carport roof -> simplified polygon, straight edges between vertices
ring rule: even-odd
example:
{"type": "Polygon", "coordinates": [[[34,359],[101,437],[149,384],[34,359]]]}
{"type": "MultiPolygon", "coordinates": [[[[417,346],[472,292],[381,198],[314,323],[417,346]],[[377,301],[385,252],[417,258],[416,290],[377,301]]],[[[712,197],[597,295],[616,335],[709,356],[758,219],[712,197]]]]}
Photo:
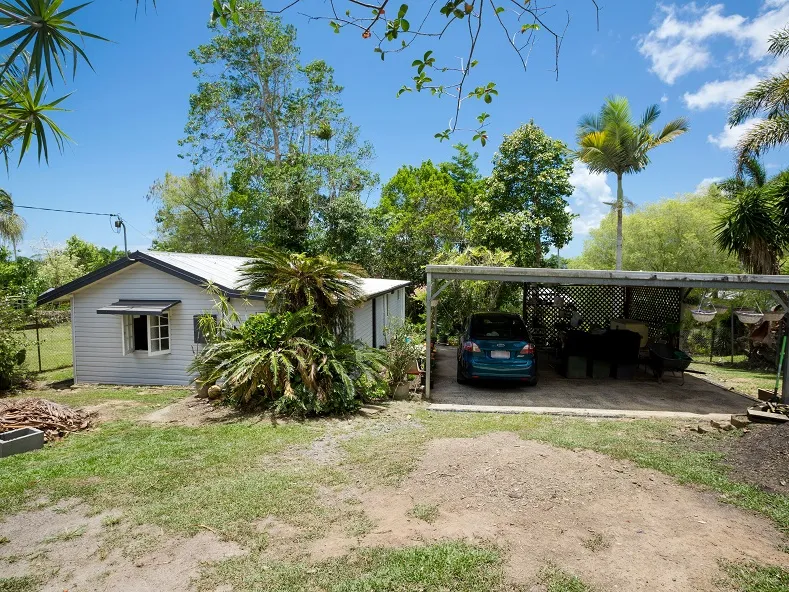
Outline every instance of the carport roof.
{"type": "Polygon", "coordinates": [[[664,272],[591,270],[479,266],[429,265],[425,269],[433,279],[497,281],[562,285],[596,285],[692,288],[702,288],[718,290],[754,290],[789,291],[789,276],[777,275],[721,274],[664,272]]]}

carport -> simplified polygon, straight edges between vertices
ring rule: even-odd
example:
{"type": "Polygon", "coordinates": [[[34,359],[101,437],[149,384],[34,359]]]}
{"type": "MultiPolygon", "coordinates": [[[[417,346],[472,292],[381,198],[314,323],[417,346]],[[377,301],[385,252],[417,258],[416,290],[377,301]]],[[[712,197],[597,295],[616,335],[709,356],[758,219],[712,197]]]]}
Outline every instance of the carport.
{"type": "MultiPolygon", "coordinates": [[[[426,295],[426,334],[427,352],[431,349],[433,317],[432,310],[446,287],[452,282],[468,280],[519,283],[533,296],[533,304],[539,307],[546,294],[573,294],[572,289],[594,286],[599,309],[597,321],[604,324],[620,317],[643,321],[650,326],[650,336],[661,321],[679,319],[682,305],[690,290],[699,289],[709,292],[715,291],[756,290],[769,292],[784,311],[789,311],[789,304],[786,295],[789,290],[789,276],[734,274],[707,274],[660,272],[558,269],[476,266],[428,265],[426,269],[427,276],[426,295]]],[[[789,362],[785,367],[782,393],[784,400],[789,400],[789,362]]],[[[426,398],[431,399],[432,368],[427,363],[426,398]]],[[[437,361],[447,363],[446,351],[437,361]]],[[[529,299],[524,298],[524,317],[528,312],[526,304],[529,299]]],[[[695,378],[694,383],[704,382],[695,378]]],[[[549,383],[542,388],[551,388],[549,383]]]]}

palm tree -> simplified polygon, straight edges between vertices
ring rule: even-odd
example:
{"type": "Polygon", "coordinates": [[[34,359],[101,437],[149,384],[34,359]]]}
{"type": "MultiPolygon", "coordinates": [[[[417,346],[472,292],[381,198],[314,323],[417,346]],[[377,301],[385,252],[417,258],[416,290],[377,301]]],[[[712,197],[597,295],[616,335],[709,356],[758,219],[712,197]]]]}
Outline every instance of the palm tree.
{"type": "MultiPolygon", "coordinates": [[[[789,143],[789,71],[762,80],[735,103],[729,114],[728,123],[730,127],[741,125],[751,118],[761,115],[765,118],[757,122],[745,132],[739,141],[736,150],[736,162],[738,174],[742,171],[749,156],[758,157],[766,151],[779,145],[789,143]]],[[[776,58],[789,54],[789,27],[776,31],[769,39],[768,52],[776,58]]]]}
{"type": "Polygon", "coordinates": [[[625,174],[635,174],[644,169],[650,162],[649,152],[658,146],[669,143],[689,129],[687,118],[681,117],[670,121],[656,134],[650,129],[662,112],[656,104],[648,107],[638,123],[633,121],[628,99],[624,97],[608,97],[598,114],[589,114],[581,118],[577,132],[579,148],[576,153],[578,158],[587,165],[591,172],[604,174],[613,173],[617,178],[617,197],[614,206],[617,216],[616,270],[622,269],[622,233],[623,211],[626,205],[622,184],[622,179],[625,174]]]}
{"type": "Polygon", "coordinates": [[[780,261],[789,249],[789,231],[786,226],[789,201],[789,172],[783,172],[768,180],[764,168],[758,160],[751,155],[746,155],[740,165],[740,172],[737,177],[721,182],[719,186],[730,201],[715,228],[717,246],[721,249],[736,255],[747,271],[756,274],[780,274],[780,261]]]}
{"type": "Polygon", "coordinates": [[[25,220],[14,211],[14,207],[11,195],[4,190],[0,189],[0,242],[7,241],[11,243],[13,250],[15,259],[16,259],[17,247],[23,236],[26,226],[25,220]]]}
{"type": "Polygon", "coordinates": [[[311,309],[317,316],[321,325],[342,334],[348,329],[354,308],[363,300],[363,293],[359,276],[363,269],[353,264],[339,262],[325,255],[311,257],[304,254],[288,253],[269,247],[260,247],[253,254],[253,259],[242,266],[242,275],[246,290],[267,292],[269,303],[276,312],[297,312],[306,308],[311,309]]]}

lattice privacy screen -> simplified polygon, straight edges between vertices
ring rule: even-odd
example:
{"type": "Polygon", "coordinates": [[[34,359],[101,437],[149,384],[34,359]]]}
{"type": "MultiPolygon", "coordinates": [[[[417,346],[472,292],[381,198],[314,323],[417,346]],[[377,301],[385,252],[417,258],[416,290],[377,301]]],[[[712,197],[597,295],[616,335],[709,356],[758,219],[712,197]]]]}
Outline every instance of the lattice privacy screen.
{"type": "Polygon", "coordinates": [[[560,329],[571,317],[575,310],[581,317],[580,329],[609,328],[612,319],[624,318],[643,322],[648,325],[651,339],[660,338],[666,324],[679,323],[681,312],[681,294],[678,288],[623,287],[609,286],[530,286],[526,288],[527,302],[523,312],[538,347],[554,346],[558,339],[560,329]]]}

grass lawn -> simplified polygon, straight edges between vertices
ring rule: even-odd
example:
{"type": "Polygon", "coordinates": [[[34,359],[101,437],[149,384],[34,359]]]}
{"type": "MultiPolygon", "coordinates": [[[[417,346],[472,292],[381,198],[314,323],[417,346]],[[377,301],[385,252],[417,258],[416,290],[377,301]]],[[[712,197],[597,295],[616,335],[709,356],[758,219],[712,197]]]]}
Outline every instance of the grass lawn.
{"type": "MultiPolygon", "coordinates": [[[[39,329],[41,356],[41,371],[47,371],[69,367],[73,362],[71,323],[49,327],[44,327],[39,329]]],[[[33,372],[39,372],[38,357],[36,342],[36,329],[28,329],[24,331],[27,348],[26,366],[33,372]]]]}
{"type": "MultiPolygon", "coordinates": [[[[135,547],[133,525],[150,525],[170,535],[188,537],[207,530],[243,546],[248,552],[204,567],[198,588],[212,591],[223,582],[238,590],[277,590],[386,591],[451,590],[464,591],[513,590],[503,570],[508,550],[493,543],[448,540],[405,547],[357,547],[339,556],[311,562],[304,553],[310,543],[340,524],[350,536],[361,536],[375,529],[358,507],[330,502],[326,493],[340,489],[397,486],[417,466],[429,441],[438,438],[468,438],[501,431],[568,449],[588,449],[650,469],[717,493],[720,501],[763,514],[785,531],[789,531],[789,497],[768,493],[731,479],[715,444],[735,434],[692,435],[678,430],[679,423],[668,421],[588,421],[581,419],[530,415],[432,414],[418,405],[403,404],[408,422],[386,418],[272,423],[255,417],[194,427],[179,425],[155,425],[139,421],[140,415],[182,398],[187,392],[176,389],[86,388],[28,393],[76,406],[132,402],[119,418],[45,447],[42,451],[0,459],[0,519],[32,507],[49,507],[61,500],[82,499],[94,512],[120,512],[119,517],[108,519],[105,546],[135,547]],[[298,529],[290,550],[276,559],[266,555],[271,541],[255,524],[262,516],[282,520],[298,529]],[[337,433],[342,459],[335,462],[313,462],[307,452],[337,433]]],[[[720,568],[727,583],[744,592],[789,590],[789,572],[773,566],[728,563],[720,568]]],[[[534,584],[549,592],[598,590],[560,566],[546,563],[534,584]]],[[[0,592],[38,590],[38,574],[0,579],[0,592]]],[[[416,500],[408,512],[414,521],[431,526],[440,514],[436,506],[416,500]]]]}
{"type": "MultiPolygon", "coordinates": [[[[709,380],[721,384],[726,387],[756,397],[758,388],[773,390],[775,386],[775,380],[776,376],[774,372],[745,369],[722,364],[713,364],[698,361],[691,364],[690,369],[703,372],[709,380]]],[[[779,394],[781,388],[779,384],[779,394]]]]}

